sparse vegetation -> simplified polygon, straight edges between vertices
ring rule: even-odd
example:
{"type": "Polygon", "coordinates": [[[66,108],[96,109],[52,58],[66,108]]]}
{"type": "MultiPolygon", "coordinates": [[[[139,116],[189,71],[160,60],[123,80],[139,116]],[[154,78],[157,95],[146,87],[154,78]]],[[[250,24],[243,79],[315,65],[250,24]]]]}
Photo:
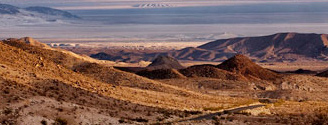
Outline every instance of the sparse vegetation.
{"type": "MultiPolygon", "coordinates": [[[[245,70],[241,67],[242,72],[228,71],[212,66],[201,71],[209,74],[206,74],[197,72],[199,67],[191,70],[197,77],[179,79],[153,80],[142,77],[132,73],[123,72],[106,65],[96,62],[92,63],[81,59],[81,57],[63,53],[59,50],[44,50],[43,48],[26,45],[22,43],[4,43],[0,42],[0,50],[2,50],[2,54],[0,54],[0,65],[5,65],[6,70],[0,70],[0,87],[1,95],[0,106],[7,107],[3,109],[0,115],[0,121],[4,124],[15,123],[16,119],[25,117],[24,111],[31,111],[25,114],[32,117],[41,116],[48,119],[51,116],[60,116],[55,119],[55,125],[65,125],[72,121],[83,122],[80,119],[93,122],[102,121],[107,121],[102,124],[110,124],[114,118],[115,123],[142,124],[149,124],[167,122],[183,119],[189,120],[189,118],[206,115],[208,112],[201,111],[211,111],[215,112],[223,110],[225,111],[211,120],[200,119],[212,124],[218,124],[226,122],[245,121],[263,123],[269,122],[282,123],[292,123],[303,118],[305,123],[305,121],[312,123],[327,124],[327,109],[317,109],[327,104],[324,93],[328,87],[326,78],[321,78],[313,76],[286,76],[276,82],[270,82],[272,78],[281,77],[276,73],[260,68],[255,63],[251,63],[251,67],[255,67],[259,72],[252,70],[245,70]],[[259,120],[248,120],[254,118],[252,114],[244,112],[238,113],[231,115],[230,108],[234,108],[247,105],[256,104],[259,102],[256,98],[283,98],[271,104],[271,100],[261,100],[271,106],[266,107],[272,115],[260,114],[259,120]],[[261,73],[265,73],[276,75],[268,79],[262,79],[261,73]],[[287,85],[288,90],[283,90],[279,87],[287,85]],[[291,101],[292,99],[299,100],[311,100],[309,101],[291,101]],[[282,85],[283,81],[288,81],[287,83],[282,85]],[[315,95],[315,97],[309,96],[303,95],[315,95]],[[272,121],[275,117],[278,121],[272,121]],[[272,87],[269,91],[265,89],[272,87]]],[[[165,72],[159,69],[159,73],[173,73],[181,75],[177,70],[169,70],[165,72]]],[[[46,120],[42,120],[41,124],[50,124],[46,120]]],[[[238,59],[234,63],[241,65],[238,59]]]]}
{"type": "Polygon", "coordinates": [[[41,123],[43,125],[47,125],[48,124],[46,120],[42,120],[41,123]]]}
{"type": "Polygon", "coordinates": [[[225,108],[226,107],[221,106],[219,107],[206,107],[202,109],[205,111],[219,111],[225,108]]]}
{"type": "Polygon", "coordinates": [[[55,125],[68,125],[68,124],[67,120],[59,117],[60,118],[56,118],[54,121],[56,122],[52,124],[55,125]]]}
{"type": "Polygon", "coordinates": [[[13,109],[9,108],[5,108],[3,111],[3,112],[4,115],[8,115],[12,113],[13,113],[13,109]]]}
{"type": "Polygon", "coordinates": [[[277,106],[275,107],[280,106],[285,103],[285,100],[281,99],[277,100],[274,104],[274,106],[277,106]]]}

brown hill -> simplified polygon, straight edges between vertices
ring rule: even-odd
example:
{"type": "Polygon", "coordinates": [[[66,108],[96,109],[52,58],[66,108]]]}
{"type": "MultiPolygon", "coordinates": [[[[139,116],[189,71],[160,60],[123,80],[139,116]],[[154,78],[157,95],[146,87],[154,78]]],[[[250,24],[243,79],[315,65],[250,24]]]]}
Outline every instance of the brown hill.
{"type": "Polygon", "coordinates": [[[66,68],[67,68],[71,69],[74,65],[79,63],[84,62],[84,60],[77,58],[66,53],[60,52],[62,51],[57,51],[53,49],[50,49],[47,47],[42,46],[45,44],[36,41],[31,38],[26,37],[28,38],[16,39],[11,39],[3,40],[2,43],[6,44],[11,46],[22,50],[28,53],[39,56],[41,61],[42,60],[45,59],[50,60],[56,63],[56,64],[64,66],[66,68]]]}
{"type": "Polygon", "coordinates": [[[199,48],[190,47],[166,53],[169,55],[175,58],[182,60],[189,60],[206,61],[216,61],[225,60],[228,58],[221,58],[221,54],[215,51],[208,50],[199,48]]]}
{"type": "Polygon", "coordinates": [[[26,37],[18,39],[12,38],[8,38],[10,39],[2,40],[6,42],[7,40],[7,42],[14,41],[25,43],[33,46],[36,46],[49,49],[50,47],[47,45],[38,41],[33,39],[34,38],[29,37],[26,37]]]}
{"type": "Polygon", "coordinates": [[[146,67],[146,68],[150,70],[163,69],[182,69],[184,68],[177,60],[172,57],[168,56],[158,55],[160,56],[158,56],[153,60],[151,64],[146,67]]]}
{"type": "Polygon", "coordinates": [[[197,66],[192,66],[185,69],[178,70],[182,73],[182,74],[188,77],[203,77],[216,78],[226,80],[236,80],[247,81],[247,80],[244,76],[236,74],[220,69],[216,68],[215,66],[209,65],[195,65],[197,66]]]}
{"type": "MultiPolygon", "coordinates": [[[[123,118],[128,121],[133,122],[134,119],[139,118],[147,120],[153,119],[156,120],[155,116],[159,116],[164,113],[179,115],[179,112],[183,114],[183,112],[146,106],[139,103],[131,103],[132,100],[126,101],[128,96],[138,94],[138,91],[130,90],[127,88],[118,88],[114,87],[110,84],[105,84],[94,79],[74,72],[52,61],[45,58],[41,60],[39,55],[30,53],[18,48],[0,42],[0,48],[1,52],[0,57],[0,109],[8,111],[4,114],[0,113],[0,123],[7,124],[29,124],[40,123],[44,120],[51,124],[57,119],[61,119],[65,121],[69,124],[73,124],[81,122],[89,124],[119,124],[119,119],[123,118]],[[148,112],[153,112],[152,116],[147,116],[148,112]]],[[[26,46],[31,47],[27,43],[26,46]]],[[[136,96],[132,98],[137,98],[136,96]]]]}
{"type": "Polygon", "coordinates": [[[165,116],[176,117],[183,117],[191,113],[183,110],[201,111],[205,106],[217,107],[223,104],[227,107],[246,104],[250,99],[240,98],[236,99],[229,97],[219,97],[211,95],[207,95],[152,80],[126,72],[116,70],[110,67],[95,63],[88,62],[66,53],[60,53],[60,51],[44,49],[38,46],[34,46],[18,41],[13,40],[9,41],[0,42],[0,109],[6,109],[6,114],[0,113],[0,123],[11,124],[27,124],[40,123],[44,120],[51,124],[60,119],[68,122],[68,124],[80,123],[93,124],[119,124],[119,122],[127,122],[133,124],[149,122],[156,123],[159,117],[165,116]],[[86,69],[81,68],[75,72],[71,69],[77,69],[78,65],[86,67],[86,69]],[[78,62],[66,62],[65,59],[71,59],[78,62]],[[118,83],[125,81],[120,86],[115,85],[118,80],[118,83]],[[60,63],[57,59],[62,60],[60,63]],[[72,64],[71,68],[68,64],[72,64]]]}
{"type": "Polygon", "coordinates": [[[309,60],[321,59],[325,60],[328,56],[328,34],[311,34],[289,33],[279,33],[274,35],[255,37],[249,37],[226,39],[214,41],[197,47],[197,48],[215,51],[220,52],[224,55],[227,56],[231,55],[231,53],[237,53],[247,55],[256,58],[260,60],[273,60],[277,61],[282,60],[291,61],[301,59],[311,59],[309,60]]]}
{"type": "Polygon", "coordinates": [[[243,55],[235,55],[235,56],[225,61],[217,66],[218,68],[232,72],[243,75],[248,78],[251,79],[270,80],[274,80],[281,77],[280,76],[279,74],[278,74],[263,68],[258,65],[250,60],[249,58],[243,55]]]}
{"type": "MultiPolygon", "coordinates": [[[[110,67],[95,63],[86,63],[88,62],[78,65],[74,66],[73,69],[74,71],[85,75],[96,79],[103,82],[116,85],[131,87],[136,88],[144,89],[163,92],[164,91],[169,91],[174,92],[176,91],[171,88],[169,88],[161,86],[158,82],[145,78],[146,77],[147,77],[154,78],[144,74],[146,76],[142,77],[133,73],[130,73],[119,70],[112,67],[110,67]]],[[[166,72],[161,74],[164,75],[165,73],[169,73],[167,75],[168,77],[170,73],[166,72]]],[[[159,73],[161,72],[156,72],[159,73]]]]}
{"type": "MultiPolygon", "coordinates": [[[[0,111],[0,124],[60,124],[57,122],[63,122],[69,124],[74,124],[78,123],[85,124],[160,124],[192,118],[201,111],[206,110],[216,112],[220,110],[230,109],[253,104],[259,104],[253,99],[257,96],[265,98],[283,98],[291,100],[296,96],[297,101],[311,100],[313,98],[317,98],[321,100],[327,100],[327,90],[328,86],[327,78],[322,78],[311,76],[295,75],[291,75],[287,78],[281,79],[282,83],[273,88],[264,86],[260,86],[257,82],[250,82],[203,78],[152,80],[142,77],[121,71],[113,70],[112,67],[96,63],[92,63],[81,59],[61,51],[44,49],[40,47],[12,41],[11,43],[0,42],[0,111]],[[68,59],[76,60],[79,62],[65,62],[57,63],[56,58],[63,60],[68,59]],[[276,93],[275,89],[281,89],[295,92],[289,93],[276,93]],[[116,85],[112,82],[124,80],[125,84],[116,85]],[[54,58],[46,54],[58,56],[54,58]],[[105,82],[108,77],[114,81],[109,80],[105,82]],[[78,69],[79,66],[86,67],[84,68],[78,69]],[[72,68],[67,64],[73,64],[72,68]],[[72,69],[77,69],[75,73],[72,69]],[[254,87],[258,89],[253,91],[254,87]]],[[[327,106],[326,103],[306,101],[307,102],[287,102],[285,103],[279,103],[267,108],[274,108],[283,110],[283,112],[297,108],[298,110],[289,114],[297,114],[304,104],[309,105],[301,114],[306,114],[318,107],[327,106]]],[[[247,117],[251,119],[241,119],[239,123],[243,123],[247,120],[257,119],[257,116],[247,115],[238,115],[235,117],[247,117]]],[[[200,123],[199,121],[191,122],[186,124],[200,123]]],[[[269,113],[277,113],[276,110],[271,111],[270,109],[269,113]]],[[[199,117],[208,116],[208,112],[199,117]]],[[[205,123],[211,124],[215,121],[209,121],[205,123]]],[[[261,118],[260,122],[266,121],[261,118]]],[[[279,116],[285,114],[274,114],[279,116]]],[[[268,120],[272,119],[270,114],[268,120]]],[[[234,124],[237,120],[233,119],[234,124]]]]}
{"type": "Polygon", "coordinates": [[[146,77],[152,79],[165,79],[182,78],[186,78],[185,76],[180,73],[180,72],[175,69],[158,69],[156,70],[145,70],[135,73],[138,75],[146,77]]]}

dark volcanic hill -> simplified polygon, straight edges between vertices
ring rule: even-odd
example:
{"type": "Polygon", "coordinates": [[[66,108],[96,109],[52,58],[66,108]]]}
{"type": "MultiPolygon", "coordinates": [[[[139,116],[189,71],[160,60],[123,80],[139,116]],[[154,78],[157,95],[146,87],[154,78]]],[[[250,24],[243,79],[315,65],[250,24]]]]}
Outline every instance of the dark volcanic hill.
{"type": "Polygon", "coordinates": [[[274,80],[280,77],[280,75],[264,68],[263,68],[250,60],[248,57],[241,55],[235,55],[235,56],[225,61],[217,66],[218,68],[232,72],[243,75],[248,78],[250,79],[273,80],[274,80]]]}
{"type": "Polygon", "coordinates": [[[299,74],[317,74],[318,72],[317,71],[313,71],[304,69],[297,69],[299,70],[292,71],[288,71],[285,73],[299,74]]]}
{"type": "Polygon", "coordinates": [[[160,69],[182,69],[184,68],[177,60],[172,57],[168,56],[163,56],[161,55],[159,56],[155,59],[153,60],[151,64],[147,66],[147,69],[151,70],[160,69]]]}

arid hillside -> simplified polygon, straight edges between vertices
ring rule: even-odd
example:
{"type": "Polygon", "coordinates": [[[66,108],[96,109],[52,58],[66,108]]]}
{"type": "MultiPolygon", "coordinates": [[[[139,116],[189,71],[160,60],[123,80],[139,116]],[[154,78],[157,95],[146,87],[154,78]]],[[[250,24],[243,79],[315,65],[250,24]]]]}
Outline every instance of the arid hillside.
{"type": "Polygon", "coordinates": [[[247,57],[242,55],[235,55],[235,56],[225,61],[217,66],[218,68],[232,72],[239,74],[241,74],[248,78],[252,79],[269,80],[275,80],[281,78],[281,75],[278,74],[267,69],[265,69],[261,67],[253,62],[247,57]]]}
{"type": "MultiPolygon", "coordinates": [[[[219,65],[201,65],[179,69],[160,69],[146,70],[135,73],[126,72],[112,67],[113,62],[100,61],[59,49],[51,48],[31,38],[23,38],[21,39],[7,39],[0,42],[0,124],[102,124],[234,124],[288,124],[297,122],[301,124],[327,123],[328,113],[327,101],[328,83],[328,78],[307,75],[279,74],[263,68],[250,60],[247,56],[237,55],[219,65]]],[[[164,61],[160,65],[171,64],[176,60],[164,61]]]]}
{"type": "Polygon", "coordinates": [[[254,37],[236,38],[219,40],[215,41],[202,45],[197,48],[215,51],[220,53],[229,55],[229,53],[235,53],[247,55],[258,59],[263,61],[268,60],[274,60],[278,61],[281,60],[290,61],[306,59],[314,60],[318,59],[319,60],[326,60],[328,49],[327,50],[328,42],[328,34],[311,34],[289,33],[279,33],[274,35],[266,36],[254,37]]]}
{"type": "Polygon", "coordinates": [[[1,123],[6,124],[25,124],[47,122],[47,123],[64,122],[68,122],[68,124],[89,123],[110,123],[114,124],[123,123],[142,123],[146,122],[153,123],[159,122],[173,118],[182,118],[202,111],[204,107],[224,105],[226,107],[231,107],[235,105],[239,105],[248,104],[251,99],[224,97],[218,97],[195,92],[174,86],[168,85],[126,72],[120,71],[102,64],[94,63],[78,58],[66,53],[65,51],[48,49],[41,46],[35,46],[19,39],[8,39],[0,42],[1,55],[0,56],[0,87],[1,91],[0,116],[1,123]]]}

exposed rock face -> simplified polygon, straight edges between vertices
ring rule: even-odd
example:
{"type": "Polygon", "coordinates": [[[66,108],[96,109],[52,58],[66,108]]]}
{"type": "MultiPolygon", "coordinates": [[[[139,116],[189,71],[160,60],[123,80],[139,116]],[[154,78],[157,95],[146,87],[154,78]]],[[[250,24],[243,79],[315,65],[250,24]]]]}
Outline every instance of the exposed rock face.
{"type": "Polygon", "coordinates": [[[249,58],[243,55],[235,55],[235,56],[229,59],[217,66],[218,68],[232,72],[243,75],[248,78],[251,79],[272,80],[274,80],[280,77],[280,75],[278,74],[263,68],[258,65],[250,60],[249,58]]]}
{"type": "Polygon", "coordinates": [[[51,48],[49,46],[45,44],[33,39],[34,38],[29,37],[25,37],[20,39],[19,40],[19,41],[24,42],[33,46],[36,46],[44,48],[51,48]]]}
{"type": "Polygon", "coordinates": [[[147,69],[153,70],[158,69],[182,69],[184,68],[177,60],[172,57],[168,56],[163,56],[161,55],[159,56],[154,60],[152,62],[148,67],[147,65],[147,69]]]}

